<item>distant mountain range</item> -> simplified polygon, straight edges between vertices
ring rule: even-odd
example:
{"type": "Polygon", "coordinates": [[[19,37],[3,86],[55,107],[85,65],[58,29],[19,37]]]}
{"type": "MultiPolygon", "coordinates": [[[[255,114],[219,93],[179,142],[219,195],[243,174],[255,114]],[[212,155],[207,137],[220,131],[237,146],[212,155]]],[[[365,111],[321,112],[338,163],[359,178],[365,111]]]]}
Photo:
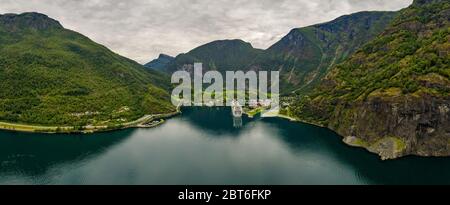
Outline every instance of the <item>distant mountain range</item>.
{"type": "Polygon", "coordinates": [[[168,64],[175,59],[174,57],[164,54],[160,54],[158,58],[153,60],[150,62],[144,65],[147,68],[158,70],[159,70],[163,71],[168,64]]]}
{"type": "Polygon", "coordinates": [[[219,40],[201,46],[194,49],[185,54],[178,55],[174,60],[167,64],[164,70],[170,73],[179,70],[184,70],[191,71],[193,67],[193,62],[202,62],[204,71],[215,70],[222,72],[229,70],[239,70],[246,69],[254,60],[257,56],[263,53],[263,51],[258,49],[253,48],[251,44],[240,40],[219,40]]]}
{"type": "Polygon", "coordinates": [[[199,47],[186,54],[181,54],[165,66],[164,70],[169,73],[178,70],[191,70],[193,62],[202,62],[207,65],[205,70],[277,70],[281,72],[281,91],[289,105],[283,109],[284,114],[303,121],[330,128],[345,137],[344,141],[350,145],[364,147],[386,159],[394,158],[406,155],[435,156],[450,156],[450,2],[446,0],[415,0],[411,6],[398,12],[362,12],[340,17],[330,22],[291,30],[289,34],[266,50],[253,49],[250,44],[240,40],[216,41],[199,47]]]}
{"type": "Polygon", "coordinates": [[[395,16],[396,12],[362,12],[340,17],[332,21],[325,23],[302,28],[294,29],[286,36],[269,48],[262,57],[261,55],[252,66],[262,70],[271,69],[280,70],[282,78],[285,84],[283,93],[294,91],[298,93],[303,93],[311,88],[321,80],[331,67],[340,63],[364,44],[379,35],[395,16]]]}
{"type": "Polygon", "coordinates": [[[162,73],[147,70],[136,62],[118,55],[78,33],[63,28],[59,22],[40,13],[24,13],[22,14],[10,14],[0,15],[0,121],[42,125],[111,125],[134,120],[146,114],[170,112],[174,110],[170,102],[170,98],[167,89],[171,86],[167,76],[162,73]]]}
{"type": "Polygon", "coordinates": [[[177,70],[183,70],[192,71],[194,61],[204,63],[204,70],[216,70],[220,71],[235,70],[277,70],[281,71],[282,84],[282,91],[286,93],[294,91],[303,91],[315,84],[323,77],[331,66],[339,63],[354,52],[362,45],[382,32],[396,14],[395,12],[361,12],[355,14],[344,16],[330,22],[306,27],[302,28],[294,29],[279,41],[266,50],[255,49],[248,43],[241,40],[227,40],[215,41],[201,46],[192,50],[186,54],[180,54],[170,62],[156,69],[171,73],[177,70]]]}

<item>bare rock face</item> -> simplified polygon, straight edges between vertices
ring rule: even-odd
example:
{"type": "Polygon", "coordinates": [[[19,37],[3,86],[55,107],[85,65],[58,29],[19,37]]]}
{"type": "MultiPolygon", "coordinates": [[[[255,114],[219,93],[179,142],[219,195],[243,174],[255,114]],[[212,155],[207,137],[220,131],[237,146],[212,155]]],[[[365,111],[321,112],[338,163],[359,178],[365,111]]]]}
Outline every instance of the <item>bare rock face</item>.
{"type": "Polygon", "coordinates": [[[349,109],[338,110],[330,122],[329,127],[343,136],[348,136],[343,139],[347,144],[366,148],[370,151],[379,155],[384,159],[392,159],[407,155],[430,156],[450,156],[450,97],[436,97],[425,94],[420,96],[401,96],[387,99],[382,96],[371,97],[365,102],[356,103],[349,109]]]}
{"type": "Polygon", "coordinates": [[[62,25],[57,21],[48,17],[48,16],[43,14],[32,12],[17,14],[8,14],[0,15],[0,25],[4,28],[10,31],[16,31],[20,29],[29,29],[40,30],[59,29],[63,29],[62,25]]]}
{"type": "Polygon", "coordinates": [[[411,6],[400,11],[389,27],[375,39],[369,42],[362,48],[342,63],[334,67],[327,75],[325,79],[306,100],[301,100],[293,110],[299,118],[308,122],[318,123],[331,129],[345,137],[343,141],[350,145],[366,148],[372,152],[380,155],[382,159],[392,159],[407,155],[430,156],[450,156],[450,49],[450,21],[450,2],[442,0],[416,0],[411,6]]]}

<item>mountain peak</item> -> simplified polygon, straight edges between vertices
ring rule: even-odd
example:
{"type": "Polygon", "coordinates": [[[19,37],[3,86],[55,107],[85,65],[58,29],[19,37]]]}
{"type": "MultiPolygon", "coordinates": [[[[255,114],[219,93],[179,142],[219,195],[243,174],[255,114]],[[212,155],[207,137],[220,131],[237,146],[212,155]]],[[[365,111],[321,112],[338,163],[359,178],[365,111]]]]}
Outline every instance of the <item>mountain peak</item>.
{"type": "Polygon", "coordinates": [[[171,56],[166,54],[161,53],[158,58],[167,58],[165,59],[170,58],[170,59],[175,58],[171,56]]]}
{"type": "Polygon", "coordinates": [[[39,30],[58,29],[62,29],[63,27],[59,22],[47,16],[47,15],[35,12],[27,12],[25,13],[19,14],[7,13],[9,14],[0,15],[0,26],[6,28],[7,30],[30,29],[39,30]]]}
{"type": "Polygon", "coordinates": [[[253,48],[253,46],[248,42],[246,42],[240,39],[226,39],[224,40],[219,40],[213,41],[204,45],[205,47],[205,45],[209,46],[214,45],[218,46],[235,45],[233,46],[241,45],[245,45],[245,46],[253,48]]]}
{"type": "Polygon", "coordinates": [[[176,57],[174,61],[170,62],[165,69],[165,71],[170,73],[179,70],[192,71],[192,65],[197,62],[202,62],[204,71],[211,70],[222,71],[244,69],[259,55],[264,51],[260,49],[256,49],[249,43],[239,39],[227,39],[225,40],[219,40],[213,41],[195,48],[187,53],[181,54],[176,57]]]}
{"type": "Polygon", "coordinates": [[[163,70],[167,64],[171,62],[171,61],[175,59],[174,57],[164,54],[160,54],[158,58],[153,60],[143,66],[147,67],[145,68],[149,68],[157,70],[163,70]]]}

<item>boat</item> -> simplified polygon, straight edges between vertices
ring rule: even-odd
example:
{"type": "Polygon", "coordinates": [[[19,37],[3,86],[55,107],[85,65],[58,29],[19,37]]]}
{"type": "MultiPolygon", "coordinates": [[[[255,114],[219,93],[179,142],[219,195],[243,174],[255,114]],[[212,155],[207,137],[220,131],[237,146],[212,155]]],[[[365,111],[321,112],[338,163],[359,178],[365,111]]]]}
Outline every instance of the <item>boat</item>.
{"type": "Polygon", "coordinates": [[[232,113],[234,117],[242,117],[243,113],[243,109],[239,102],[237,100],[233,100],[231,104],[232,112],[232,113]]]}

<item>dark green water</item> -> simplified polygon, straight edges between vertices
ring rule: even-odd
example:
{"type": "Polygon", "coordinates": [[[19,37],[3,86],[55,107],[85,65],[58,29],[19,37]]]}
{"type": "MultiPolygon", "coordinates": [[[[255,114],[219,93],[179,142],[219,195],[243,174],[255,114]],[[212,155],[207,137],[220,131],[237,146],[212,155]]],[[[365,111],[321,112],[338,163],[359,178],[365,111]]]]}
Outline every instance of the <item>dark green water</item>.
{"type": "Polygon", "coordinates": [[[282,119],[242,119],[242,127],[234,128],[230,110],[210,108],[185,110],[182,115],[169,120],[162,126],[151,129],[132,129],[114,132],[89,135],[54,135],[4,132],[0,131],[0,184],[450,184],[450,158],[426,158],[410,157],[392,161],[382,161],[377,157],[361,149],[351,148],[343,144],[340,137],[328,130],[304,124],[292,123],[282,119]]]}

